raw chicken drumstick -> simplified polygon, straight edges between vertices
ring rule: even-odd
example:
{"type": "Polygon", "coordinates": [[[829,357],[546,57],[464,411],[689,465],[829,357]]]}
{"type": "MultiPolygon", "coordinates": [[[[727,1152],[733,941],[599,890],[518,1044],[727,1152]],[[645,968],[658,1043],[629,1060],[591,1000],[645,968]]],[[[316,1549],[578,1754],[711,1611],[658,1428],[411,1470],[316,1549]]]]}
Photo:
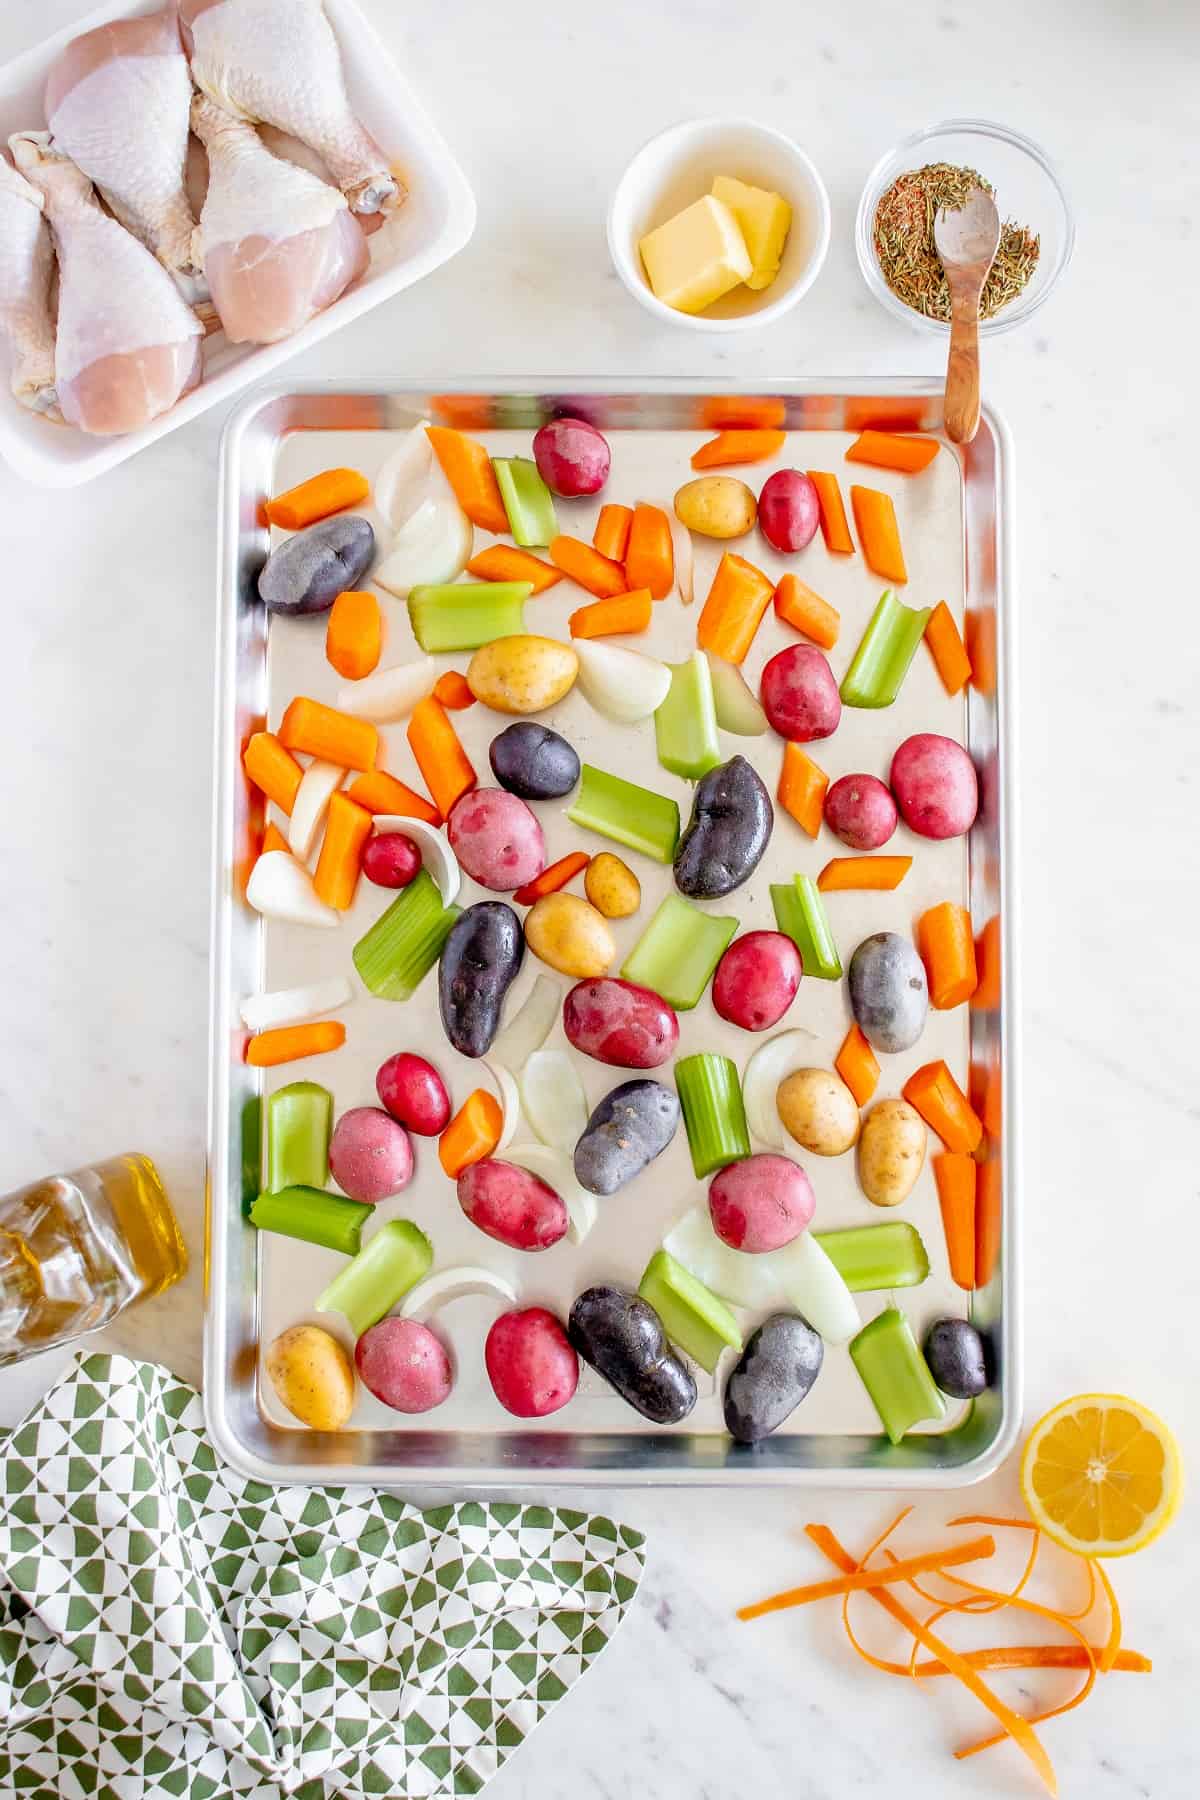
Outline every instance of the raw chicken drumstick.
{"type": "Polygon", "coordinates": [[[0,155],[0,335],[7,341],[11,362],[11,388],[18,402],[33,412],[51,413],[56,409],[55,376],[55,329],[50,303],[54,258],[50,234],[43,216],[43,196],[0,155]]]}
{"type": "Polygon", "coordinates": [[[192,126],[208,153],[209,184],[196,236],[210,293],[228,339],[233,342],[271,343],[291,334],[333,301],[368,266],[368,249],[362,230],[340,191],[305,170],[272,154],[260,140],[253,125],[229,113],[201,94],[192,103],[192,126]]]}
{"type": "Polygon", "coordinates": [[[270,123],[304,142],[319,154],[356,213],[373,213],[404,196],[399,183],[388,171],[386,156],[353,116],[346,92],[337,42],[323,9],[323,0],[182,0],[181,17],[190,48],[192,72],[196,85],[222,108],[249,120],[270,123]]]}
{"type": "Polygon", "coordinates": [[[200,379],[203,327],[164,268],[132,234],[101,209],[89,180],[71,161],[49,147],[48,134],[17,133],[8,142],[18,168],[41,192],[59,260],[59,297],[56,345],[57,391],[64,419],[87,433],[109,435],[139,429],[161,414],[200,379]]]}

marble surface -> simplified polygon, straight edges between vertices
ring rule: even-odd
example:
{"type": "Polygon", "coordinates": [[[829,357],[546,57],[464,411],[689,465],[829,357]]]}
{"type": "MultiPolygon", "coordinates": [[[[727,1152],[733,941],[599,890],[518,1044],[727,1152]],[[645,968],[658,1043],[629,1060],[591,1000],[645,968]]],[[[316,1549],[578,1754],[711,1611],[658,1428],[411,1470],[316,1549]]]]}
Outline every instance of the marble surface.
{"type": "MultiPolygon", "coordinates": [[[[820,18],[776,1],[610,0],[605,8],[374,3],[373,11],[459,152],[479,195],[479,228],[469,249],[436,276],[290,366],[302,378],[406,378],[676,374],[766,382],[770,376],[933,372],[937,347],[888,318],[860,284],[850,233],[860,182],[881,149],[923,121],[968,112],[1004,120],[1045,143],[1060,162],[1078,213],[1079,248],[1063,287],[1027,329],[987,346],[987,380],[1016,437],[1021,664],[1027,1416],[1080,1388],[1128,1390],[1170,1417],[1193,1461],[1200,1445],[1195,1384],[1200,1130],[1195,1033],[1200,646],[1189,544],[1200,384],[1188,346],[1200,271],[1195,232],[1200,21],[1191,0],[1011,0],[1002,17],[949,0],[912,7],[875,0],[820,18]],[[715,340],[658,326],[625,294],[608,268],[602,224],[608,193],[631,151],[672,118],[715,111],[744,112],[798,136],[829,182],[835,231],[827,269],[800,308],[763,333],[715,340]]],[[[0,470],[6,632],[2,670],[4,1031],[0,1036],[0,1188],[134,1144],[160,1162],[196,1257],[187,1285],[125,1321],[112,1338],[194,1377],[199,1343],[206,1031],[214,514],[219,413],[210,414],[91,487],[66,496],[27,488],[0,470]]],[[[635,1491],[590,1496],[651,1532],[645,1597],[608,1656],[493,1785],[497,1800],[588,1795],[683,1800],[884,1793],[903,1800],[1034,1791],[1013,1750],[955,1765],[948,1751],[978,1723],[942,1685],[919,1698],[855,1665],[825,1610],[740,1629],[729,1614],[743,1598],[816,1572],[799,1528],[814,1513],[863,1543],[889,1512],[880,1496],[635,1491]]],[[[1154,1678],[1115,1677],[1100,1704],[1045,1730],[1065,1791],[1098,1800],[1179,1800],[1196,1789],[1198,1656],[1182,1593],[1200,1574],[1196,1504],[1187,1502],[1168,1540],[1117,1571],[1130,1642],[1157,1659],[1154,1678]]],[[[80,12],[74,0],[43,0],[0,17],[0,61],[80,12]]],[[[0,1376],[0,1418],[15,1419],[57,1368],[52,1356],[0,1376]]],[[[1012,1467],[964,1497],[981,1511],[1010,1509],[1016,1497],[1012,1467]]],[[[921,1503],[918,1543],[964,1501],[921,1503]]]]}

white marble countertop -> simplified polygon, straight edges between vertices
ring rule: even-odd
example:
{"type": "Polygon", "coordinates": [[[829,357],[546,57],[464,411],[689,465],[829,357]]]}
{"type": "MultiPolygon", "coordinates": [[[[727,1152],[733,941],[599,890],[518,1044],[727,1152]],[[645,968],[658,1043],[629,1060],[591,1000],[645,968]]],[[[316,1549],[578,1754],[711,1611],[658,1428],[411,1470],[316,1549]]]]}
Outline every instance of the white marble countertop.
{"type": "MultiPolygon", "coordinates": [[[[1060,163],[1078,214],[1079,247],[1063,287],[1027,329],[987,345],[987,384],[1016,438],[1021,680],[1027,1417],[1080,1388],[1127,1390],[1172,1419],[1194,1464],[1199,1445],[1194,1332],[1200,1297],[1200,1089],[1195,1041],[1200,649],[1193,557],[1200,382],[1190,345],[1200,271],[1196,237],[1199,18],[1188,0],[1098,7],[1013,0],[1005,10],[868,0],[836,19],[770,0],[549,9],[533,0],[376,3],[373,10],[462,159],[479,197],[479,229],[466,252],[429,280],[290,365],[297,378],[403,378],[678,374],[702,378],[932,373],[940,355],[933,342],[891,321],[861,285],[851,229],[861,179],[882,149],[921,122],[968,112],[1005,121],[1045,144],[1060,163]],[[671,119],[716,111],[748,113],[799,138],[827,178],[834,212],[832,252],[813,294],[771,330],[714,340],[657,326],[624,292],[608,267],[602,223],[609,190],[632,150],[671,119]]],[[[187,1287],[126,1320],[119,1342],[196,1375],[205,1110],[213,568],[218,409],[85,490],[43,493],[0,471],[5,631],[2,683],[4,1024],[0,1045],[0,1188],[125,1147],[146,1149],[162,1167],[196,1256],[187,1287]]],[[[973,1722],[942,1685],[922,1699],[858,1668],[826,1612],[735,1628],[733,1605],[814,1569],[798,1530],[815,1512],[859,1543],[887,1516],[883,1496],[633,1491],[586,1496],[651,1532],[651,1561],[642,1601],[606,1659],[494,1783],[495,1799],[638,1795],[643,1800],[890,1793],[896,1800],[1033,1792],[1013,1750],[955,1765],[948,1752],[973,1722]]],[[[1187,1503],[1167,1540],[1117,1571],[1130,1642],[1157,1660],[1153,1678],[1114,1680],[1100,1703],[1044,1732],[1066,1792],[1098,1800],[1179,1800],[1196,1789],[1198,1657],[1183,1594],[1200,1576],[1197,1506],[1187,1503]]],[[[0,62],[83,11],[75,0],[39,0],[0,19],[0,62]]],[[[14,1420],[62,1362],[50,1356],[0,1375],[0,1418],[14,1420]]],[[[965,1496],[980,1511],[1012,1509],[1012,1467],[965,1496]]],[[[921,1504],[931,1527],[963,1502],[921,1504]]]]}

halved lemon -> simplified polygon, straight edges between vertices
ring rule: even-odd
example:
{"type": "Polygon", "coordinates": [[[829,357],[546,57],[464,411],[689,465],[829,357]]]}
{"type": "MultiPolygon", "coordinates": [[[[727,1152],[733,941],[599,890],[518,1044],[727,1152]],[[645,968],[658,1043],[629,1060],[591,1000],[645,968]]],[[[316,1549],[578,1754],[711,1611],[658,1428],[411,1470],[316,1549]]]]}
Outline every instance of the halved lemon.
{"type": "Polygon", "coordinates": [[[1068,1399],[1044,1415],[1031,1430],[1024,1449],[1020,1474],[1023,1497],[1034,1521],[1057,1543],[1084,1556],[1112,1557],[1128,1554],[1155,1540],[1171,1520],[1181,1497],[1183,1481],[1180,1451],[1168,1426],[1151,1411],[1124,1396],[1108,1394],[1084,1394],[1068,1399]]]}

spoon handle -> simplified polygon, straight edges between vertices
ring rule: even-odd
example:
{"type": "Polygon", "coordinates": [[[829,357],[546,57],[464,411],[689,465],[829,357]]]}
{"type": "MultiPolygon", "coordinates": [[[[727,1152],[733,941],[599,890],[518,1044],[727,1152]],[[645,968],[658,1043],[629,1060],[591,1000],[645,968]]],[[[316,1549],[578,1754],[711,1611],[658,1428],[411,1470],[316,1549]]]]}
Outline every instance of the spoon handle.
{"type": "Polygon", "coordinates": [[[980,413],[979,322],[980,290],[973,289],[952,296],[951,329],[944,401],[945,430],[951,441],[962,444],[971,443],[978,429],[980,413]]]}

